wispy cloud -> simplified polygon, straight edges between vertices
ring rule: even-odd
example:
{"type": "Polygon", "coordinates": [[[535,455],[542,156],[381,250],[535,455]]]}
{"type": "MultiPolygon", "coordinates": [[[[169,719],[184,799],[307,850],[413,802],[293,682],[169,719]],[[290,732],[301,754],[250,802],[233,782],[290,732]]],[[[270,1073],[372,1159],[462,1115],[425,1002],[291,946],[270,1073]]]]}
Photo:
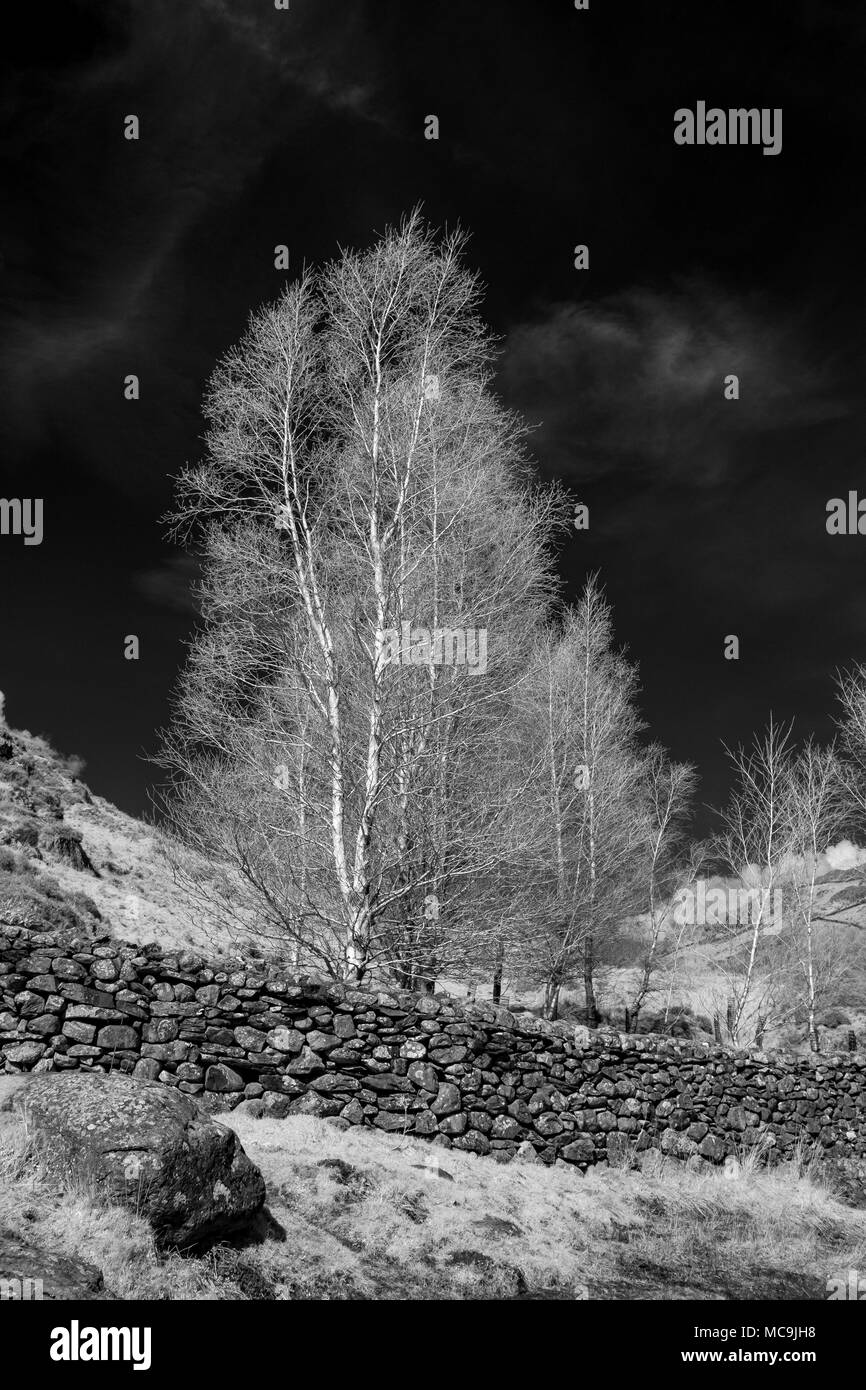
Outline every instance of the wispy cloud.
{"type": "Polygon", "coordinates": [[[276,11],[273,6],[239,3],[235,0],[199,0],[205,13],[217,18],[231,36],[278,75],[281,83],[293,85],[321,104],[377,123],[381,119],[373,101],[378,88],[375,52],[369,42],[365,22],[366,5],[358,5],[352,10],[320,0],[315,5],[296,2],[286,10],[276,11]]]}
{"type": "Polygon", "coordinates": [[[695,490],[725,485],[744,460],[740,446],[744,438],[841,417],[848,408],[827,365],[816,365],[804,345],[803,327],[794,316],[777,314],[756,301],[739,300],[702,282],[691,282],[666,292],[638,287],[594,304],[555,304],[510,329],[499,380],[509,398],[540,424],[535,443],[546,465],[563,476],[600,477],[613,472],[681,484],[695,490]],[[724,380],[733,373],[740,379],[740,399],[732,402],[724,399],[724,380]]]}

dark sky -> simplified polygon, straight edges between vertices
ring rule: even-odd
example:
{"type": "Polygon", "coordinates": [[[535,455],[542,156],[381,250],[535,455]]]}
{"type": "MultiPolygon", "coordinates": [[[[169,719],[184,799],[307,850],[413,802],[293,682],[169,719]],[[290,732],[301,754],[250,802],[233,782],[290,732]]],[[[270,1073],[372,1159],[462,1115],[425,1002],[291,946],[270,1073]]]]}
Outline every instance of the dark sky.
{"type": "Polygon", "coordinates": [[[704,800],[717,802],[727,787],[720,741],[745,741],[772,711],[824,736],[831,731],[834,668],[866,657],[866,537],[826,535],[826,501],[866,485],[864,473],[864,77],[866,10],[852,3],[623,3],[595,0],[581,13],[567,0],[422,4],[399,0],[294,0],[281,12],[267,0],[70,0],[30,7],[30,32],[4,21],[0,339],[0,496],[45,498],[44,543],[0,536],[0,679],[10,719],[85,757],[91,787],[137,813],[156,774],[141,756],[153,750],[190,624],[182,561],[164,541],[159,519],[171,501],[171,476],[200,453],[202,387],[219,355],[242,333],[248,313],[280,289],[272,248],[286,242],[294,265],[331,258],[342,244],[361,247],[420,199],[434,224],[459,222],[472,232],[470,256],[488,285],[485,315],[505,341],[498,389],[536,425],[533,449],[542,477],[560,477],[590,508],[591,530],[566,541],[561,562],[570,595],[598,568],[614,606],[618,636],[641,665],[644,712],[654,735],[702,770],[704,800]],[[673,142],[674,110],[697,104],[783,108],[783,149],[775,158],[754,147],[680,147],[673,142]],[[574,244],[590,245],[590,271],[573,269],[574,244]],[[741,637],[740,662],[722,659],[727,633],[741,637]],[[126,374],[140,375],[141,400],[123,400],[126,374]],[[739,374],[740,401],[723,400],[723,378],[739,374]],[[124,660],[123,637],[137,634],[142,659],[124,660]],[[140,140],[123,139],[125,115],[139,115],[140,140]],[[424,140],[424,117],[439,115],[439,142],[424,140]]]}

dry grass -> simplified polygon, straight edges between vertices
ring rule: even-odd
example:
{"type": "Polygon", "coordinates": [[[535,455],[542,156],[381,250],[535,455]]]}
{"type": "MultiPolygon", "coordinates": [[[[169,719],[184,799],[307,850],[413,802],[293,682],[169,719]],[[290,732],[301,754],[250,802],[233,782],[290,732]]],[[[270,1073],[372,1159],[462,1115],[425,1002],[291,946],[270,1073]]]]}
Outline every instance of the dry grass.
{"type": "Polygon", "coordinates": [[[509,1164],[371,1130],[345,1130],[308,1116],[281,1120],[224,1115],[266,1177],[272,1234],[244,1248],[221,1247],[201,1256],[160,1255],[145,1220],[129,1210],[106,1206],[83,1186],[61,1186],[44,1171],[17,1118],[0,1114],[0,1225],[34,1244],[89,1260],[103,1270],[106,1287],[119,1299],[307,1299],[446,1300],[572,1298],[652,1299],[790,1297],[803,1292],[803,1278],[814,1281],[813,1297],[829,1277],[866,1266],[866,1212],[842,1206],[803,1164],[769,1171],[746,1158],[734,1179],[718,1170],[694,1174],[675,1162],[649,1164],[642,1173],[615,1168],[582,1176],[572,1168],[509,1164]]]}
{"type": "Polygon", "coordinates": [[[718,1170],[693,1174],[674,1161],[659,1163],[655,1171],[596,1170],[583,1177],[572,1169],[515,1163],[501,1166],[489,1159],[356,1129],[343,1132],[306,1116],[284,1121],[227,1116],[268,1180],[270,1210],[288,1235],[287,1247],[271,1241],[252,1254],[284,1297],[322,1297],[337,1284],[344,1296],[454,1298],[527,1297],[622,1297],[757,1296],[772,1277],[781,1285],[806,1275],[824,1284],[830,1274],[866,1263],[866,1213],[842,1206],[800,1163],[769,1171],[746,1159],[733,1180],[718,1170]],[[454,1179],[436,1177],[438,1166],[454,1179]]]}

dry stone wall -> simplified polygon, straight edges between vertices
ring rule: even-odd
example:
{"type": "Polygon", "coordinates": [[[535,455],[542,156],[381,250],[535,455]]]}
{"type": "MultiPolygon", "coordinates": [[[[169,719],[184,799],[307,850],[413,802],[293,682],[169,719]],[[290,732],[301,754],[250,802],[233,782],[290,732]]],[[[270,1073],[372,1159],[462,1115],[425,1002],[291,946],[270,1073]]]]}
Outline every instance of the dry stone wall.
{"type": "Polygon", "coordinates": [[[410,1135],[506,1161],[518,1153],[587,1167],[628,1148],[637,1153],[652,1147],[701,1167],[768,1136],[780,1157],[800,1141],[838,1159],[866,1155],[866,1054],[857,1053],[809,1058],[734,1052],[666,1038],[595,1031],[453,1000],[289,979],[235,961],[205,960],[197,955],[0,925],[0,1054],[5,1072],[108,1068],[155,1079],[224,1110],[244,1101],[278,1115],[298,1111],[410,1135]]]}

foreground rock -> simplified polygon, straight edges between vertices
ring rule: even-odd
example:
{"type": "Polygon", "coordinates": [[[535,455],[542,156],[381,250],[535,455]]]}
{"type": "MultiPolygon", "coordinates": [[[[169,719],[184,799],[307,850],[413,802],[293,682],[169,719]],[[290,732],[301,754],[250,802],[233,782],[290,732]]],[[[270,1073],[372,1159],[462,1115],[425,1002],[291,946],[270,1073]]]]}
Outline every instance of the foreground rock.
{"type": "Polygon", "coordinates": [[[113,1074],[44,1074],[33,1076],[5,1101],[21,1114],[41,1153],[65,1179],[92,1185],[109,1200],[130,1206],[149,1220],[162,1247],[187,1248],[220,1239],[249,1225],[264,1205],[265,1182],[232,1130],[203,1114],[195,1101],[164,1085],[113,1074]]]}
{"type": "Polygon", "coordinates": [[[43,1300],[48,1301],[105,1299],[110,1297],[103,1285],[103,1275],[95,1266],[77,1258],[57,1255],[23,1241],[7,1232],[0,1231],[0,1296],[5,1300],[43,1300]]]}

